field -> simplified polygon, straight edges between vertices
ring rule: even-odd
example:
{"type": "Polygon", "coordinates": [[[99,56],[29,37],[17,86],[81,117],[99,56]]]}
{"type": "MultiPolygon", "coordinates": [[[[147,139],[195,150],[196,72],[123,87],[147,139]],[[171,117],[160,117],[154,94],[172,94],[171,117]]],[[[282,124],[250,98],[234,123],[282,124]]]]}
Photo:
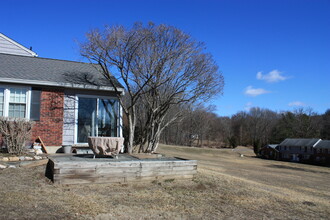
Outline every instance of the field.
{"type": "Polygon", "coordinates": [[[0,219],[159,219],[316,219],[330,219],[330,168],[294,163],[258,159],[254,157],[251,149],[241,147],[237,149],[204,149],[161,145],[159,152],[171,156],[176,156],[198,160],[198,173],[194,181],[176,181],[170,180],[148,183],[73,185],[66,186],[52,184],[44,175],[45,171],[45,165],[34,168],[21,168],[0,170],[0,219]]]}

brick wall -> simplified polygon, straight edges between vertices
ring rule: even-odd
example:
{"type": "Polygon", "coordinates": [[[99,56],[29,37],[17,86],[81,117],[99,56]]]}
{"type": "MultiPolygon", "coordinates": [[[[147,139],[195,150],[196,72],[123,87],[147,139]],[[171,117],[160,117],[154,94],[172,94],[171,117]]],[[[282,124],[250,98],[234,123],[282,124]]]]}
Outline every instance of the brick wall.
{"type": "Polygon", "coordinates": [[[46,146],[62,146],[63,120],[63,109],[64,95],[63,91],[59,90],[47,89],[43,89],[41,93],[40,117],[40,121],[36,121],[33,127],[32,132],[32,136],[33,142],[37,136],[40,136],[46,146]]]}

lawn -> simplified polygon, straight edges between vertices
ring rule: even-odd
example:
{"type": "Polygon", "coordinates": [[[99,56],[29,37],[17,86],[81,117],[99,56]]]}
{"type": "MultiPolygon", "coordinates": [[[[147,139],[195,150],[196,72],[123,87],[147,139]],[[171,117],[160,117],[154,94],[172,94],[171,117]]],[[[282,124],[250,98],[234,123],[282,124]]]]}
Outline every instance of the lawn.
{"type": "Polygon", "coordinates": [[[41,166],[34,168],[21,168],[0,170],[0,219],[329,219],[330,213],[330,193],[329,189],[330,175],[330,168],[294,163],[258,159],[253,156],[252,150],[247,148],[229,149],[204,149],[161,145],[158,152],[171,156],[176,156],[198,160],[198,173],[195,179],[191,181],[176,181],[118,184],[73,185],[65,186],[52,184],[48,179],[44,177],[45,167],[41,166]]]}

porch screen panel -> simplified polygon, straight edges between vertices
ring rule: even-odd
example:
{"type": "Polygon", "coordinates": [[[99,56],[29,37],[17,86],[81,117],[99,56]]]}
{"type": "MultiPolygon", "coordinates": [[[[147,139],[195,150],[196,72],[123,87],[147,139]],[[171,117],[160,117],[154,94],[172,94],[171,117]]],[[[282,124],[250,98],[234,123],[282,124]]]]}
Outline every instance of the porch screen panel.
{"type": "Polygon", "coordinates": [[[96,136],[96,124],[97,122],[96,117],[97,103],[97,99],[93,98],[87,98],[79,97],[78,104],[78,134],[77,141],[80,143],[87,143],[87,140],[88,136],[96,136]]]}
{"type": "Polygon", "coordinates": [[[117,100],[109,99],[99,99],[98,108],[98,136],[117,137],[118,133],[118,115],[119,109],[118,102],[117,100]]]}

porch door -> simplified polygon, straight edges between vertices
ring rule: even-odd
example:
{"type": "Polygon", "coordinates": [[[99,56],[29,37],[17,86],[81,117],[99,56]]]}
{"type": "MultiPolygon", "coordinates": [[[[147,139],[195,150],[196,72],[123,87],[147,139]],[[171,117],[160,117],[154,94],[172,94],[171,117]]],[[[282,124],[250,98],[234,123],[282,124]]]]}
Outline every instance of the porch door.
{"type": "Polygon", "coordinates": [[[97,115],[97,99],[93,98],[89,98],[79,97],[78,102],[78,129],[77,142],[80,143],[87,143],[87,140],[88,136],[96,136],[97,115]]]}

